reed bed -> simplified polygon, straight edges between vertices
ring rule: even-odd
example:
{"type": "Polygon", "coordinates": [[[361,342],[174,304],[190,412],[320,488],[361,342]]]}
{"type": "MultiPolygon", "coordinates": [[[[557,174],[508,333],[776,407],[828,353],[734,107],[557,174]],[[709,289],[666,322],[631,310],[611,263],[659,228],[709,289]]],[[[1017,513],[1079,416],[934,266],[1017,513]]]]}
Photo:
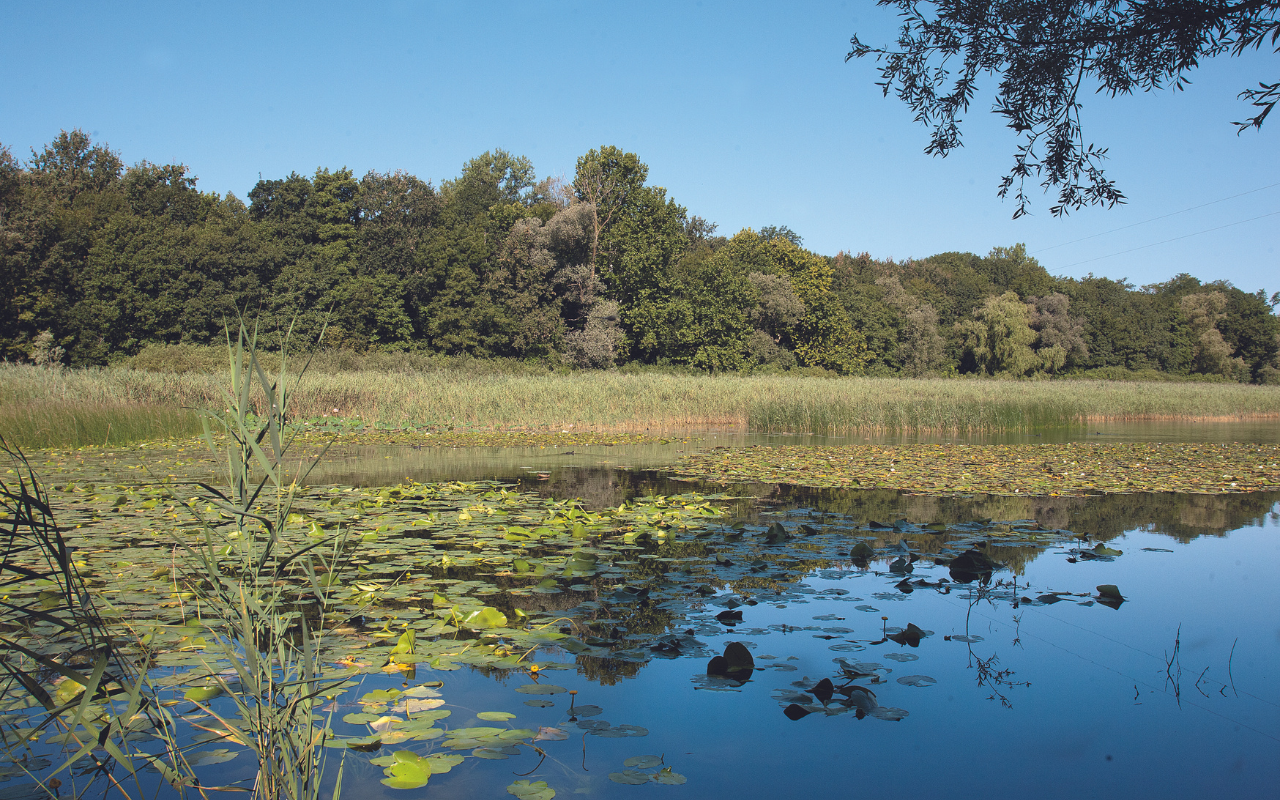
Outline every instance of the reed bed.
{"type": "MultiPolygon", "coordinates": [[[[846,434],[864,431],[978,432],[1026,430],[1109,421],[1172,420],[1179,421],[1280,419],[1280,387],[1231,384],[1095,381],[1015,381],[944,379],[821,378],[793,376],[709,376],[653,373],[577,372],[570,374],[487,374],[449,370],[429,372],[311,372],[292,398],[294,420],[333,417],[395,427],[420,426],[514,430],[589,430],[619,432],[730,428],[762,432],[846,434]]],[[[125,428],[143,438],[188,434],[195,424],[184,409],[221,405],[226,373],[165,373],[123,368],[60,370],[0,364],[0,429],[25,446],[73,443],[52,440],[84,428],[81,444],[102,443],[106,424],[112,425],[111,442],[124,442],[125,428]]],[[[260,391],[252,401],[265,410],[260,391]]]]}

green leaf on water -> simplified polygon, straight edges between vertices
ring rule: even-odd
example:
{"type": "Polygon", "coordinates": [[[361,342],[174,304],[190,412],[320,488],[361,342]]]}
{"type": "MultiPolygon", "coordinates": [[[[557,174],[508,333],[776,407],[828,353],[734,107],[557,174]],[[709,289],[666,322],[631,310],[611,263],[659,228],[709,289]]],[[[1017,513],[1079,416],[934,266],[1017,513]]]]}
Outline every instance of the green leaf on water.
{"type": "Polygon", "coordinates": [[[507,617],[503,613],[492,607],[486,606],[464,616],[461,621],[463,626],[475,629],[484,629],[506,627],[508,623],[507,617]]]}
{"type": "Polygon", "coordinates": [[[238,753],[224,748],[220,748],[214,750],[202,751],[187,754],[186,758],[189,764],[193,766],[201,766],[222,763],[229,761],[236,757],[238,753]]]}
{"type": "Polygon", "coordinates": [[[640,785],[648,783],[651,778],[648,773],[633,769],[629,769],[621,772],[614,772],[609,774],[609,779],[616,783],[630,785],[640,785]]]}
{"type": "Polygon", "coordinates": [[[194,687],[189,689],[184,692],[184,699],[195,702],[204,702],[217,697],[224,693],[221,686],[210,686],[194,687]]]}
{"type": "Polygon", "coordinates": [[[663,756],[643,755],[629,758],[624,761],[624,766],[636,769],[645,769],[660,766],[663,762],[663,756]]]}
{"type": "Polygon", "coordinates": [[[480,712],[476,715],[478,719],[489,721],[503,721],[515,718],[515,714],[509,712],[495,711],[489,711],[485,712],[480,712]]]}
{"type": "MultiPolygon", "coordinates": [[[[384,770],[386,777],[380,782],[389,787],[397,789],[416,789],[426,785],[432,772],[431,766],[423,759],[413,754],[414,758],[397,759],[395,763],[384,770]]],[[[397,756],[402,753],[407,751],[397,751],[397,756]]]]}
{"type": "Polygon", "coordinates": [[[651,776],[653,782],[666,785],[680,785],[687,782],[687,778],[680,774],[673,772],[670,767],[666,767],[651,776]]]}
{"type": "Polygon", "coordinates": [[[547,684],[528,684],[516,688],[517,692],[525,694],[538,695],[551,695],[563,693],[567,691],[564,687],[547,684]]]}
{"type": "Polygon", "coordinates": [[[551,800],[555,795],[555,790],[549,787],[545,781],[517,780],[507,787],[507,792],[522,800],[551,800]]]}

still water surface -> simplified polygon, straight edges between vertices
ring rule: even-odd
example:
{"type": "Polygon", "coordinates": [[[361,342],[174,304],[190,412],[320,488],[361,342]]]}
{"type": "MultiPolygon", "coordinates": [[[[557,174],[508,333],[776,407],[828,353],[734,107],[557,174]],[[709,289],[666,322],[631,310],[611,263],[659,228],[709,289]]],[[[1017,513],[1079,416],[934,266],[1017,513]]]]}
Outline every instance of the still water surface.
{"type": "MultiPolygon", "coordinates": [[[[689,546],[683,561],[651,545],[611,569],[646,568],[652,593],[644,598],[571,591],[520,599],[532,611],[556,611],[568,626],[598,634],[569,649],[542,649],[536,657],[553,666],[538,682],[577,692],[534,696],[517,690],[534,682],[526,673],[418,669],[412,682],[442,680],[449,728],[495,725],[559,731],[540,742],[545,760],[525,746],[505,759],[471,758],[416,791],[389,790],[367,754],[349,754],[343,796],[361,798],[498,798],[515,779],[544,780],[561,797],[757,798],[773,796],[1127,798],[1276,797],[1280,772],[1280,494],[1210,496],[1133,494],[1095,498],[919,497],[888,491],[811,491],[779,486],[733,486],[735,519],[689,546]],[[965,524],[992,519],[1054,532],[1012,547],[965,524]],[[972,575],[944,562],[975,543],[1008,568],[972,575]],[[635,781],[669,767],[683,785],[625,785],[628,758],[661,757],[658,766],[631,767],[635,781]],[[712,660],[746,650],[751,665],[727,673],[712,660]],[[514,713],[510,723],[485,722],[474,715],[488,710],[514,713]],[[716,571],[717,581],[693,580],[694,561],[716,571]],[[850,556],[859,541],[875,547],[876,556],[860,561],[850,556]],[[1121,554],[1090,559],[1084,554],[1101,542],[1121,554]],[[1124,602],[1101,602],[1105,585],[1116,585],[1124,602]],[[775,522],[789,535],[783,541],[766,541],[775,522]],[[920,527],[945,522],[946,533],[920,527]]],[[[833,444],[855,440],[708,433],[654,444],[564,450],[363,448],[333,454],[310,479],[315,484],[386,485],[404,481],[501,479],[552,497],[581,497],[588,507],[603,508],[633,497],[706,489],[655,470],[691,449],[777,443],[833,444]]],[[[1165,425],[1079,431],[1072,436],[1120,440],[1277,441],[1276,426],[1204,426],[1188,431],[1165,425]]],[[[253,764],[244,756],[218,766],[218,783],[251,778],[253,764]]],[[[360,691],[401,687],[401,677],[367,676],[360,691]]],[[[421,753],[449,751],[429,742],[399,744],[421,753]]],[[[337,723],[340,732],[361,736],[365,727],[337,723]]],[[[1061,441],[1046,435],[1005,440],[1061,441]]]]}
{"type": "MultiPolygon", "coordinates": [[[[571,715],[568,694],[547,695],[552,707],[531,708],[517,687],[531,682],[525,675],[496,678],[465,670],[440,675],[455,727],[488,724],[473,718],[481,710],[511,711],[519,728],[559,728],[568,739],[538,742],[550,756],[543,762],[528,750],[505,761],[468,760],[421,791],[433,798],[499,796],[517,776],[546,781],[559,795],[610,798],[663,795],[706,798],[830,795],[874,798],[1003,796],[1129,798],[1276,797],[1280,772],[1280,496],[1121,495],[1104,498],[919,498],[888,492],[808,492],[780,487],[737,487],[760,497],[742,516],[746,532],[708,550],[738,564],[725,566],[728,587],[707,595],[631,601],[565,598],[563,614],[628,644],[614,659],[604,650],[550,655],[566,666],[541,680],[578,692],[573,702],[601,709],[590,716],[571,715]],[[970,582],[929,558],[929,534],[918,530],[867,530],[870,521],[962,522],[990,518],[1027,521],[1067,532],[1049,547],[987,550],[1013,567],[970,582]],[[767,550],[763,535],[775,521],[799,538],[800,523],[823,530],[810,546],[791,543],[793,559],[771,557],[768,577],[733,571],[767,550]],[[650,754],[688,781],[680,786],[618,784],[626,760],[650,754]],[[670,615],[666,639],[627,635],[625,621],[648,611],[670,615]],[[753,666],[728,678],[710,662],[737,641],[751,653],[753,666]],[[871,540],[881,557],[861,565],[848,559],[850,546],[871,540]],[[908,572],[892,572],[886,546],[919,556],[908,572]],[[1123,554],[1100,560],[1080,556],[1099,540],[1123,554]],[[645,735],[596,735],[601,724],[644,728],[645,735]],[[1126,599],[1118,605],[1099,602],[1099,585],[1115,585],[1126,599]],[[928,633],[917,639],[901,634],[910,624],[928,633]],[[741,612],[741,621],[716,617],[728,610],[741,612]]],[[[839,444],[826,438],[706,434],[663,444],[579,448],[569,455],[539,448],[442,451],[372,448],[340,454],[314,481],[370,485],[415,480],[502,478],[555,497],[576,496],[599,508],[633,496],[674,493],[697,488],[650,470],[693,448],[780,443],[839,444]]],[[[1059,437],[1009,437],[1004,440],[1039,441],[1105,436],[1114,440],[1275,441],[1276,426],[1201,426],[1191,430],[1162,425],[1114,427],[1059,437]]],[[[380,769],[347,765],[362,797],[408,797],[379,785],[380,769]]],[[[661,566],[671,587],[683,579],[679,562],[661,566]]]]}
{"type": "MultiPolygon", "coordinates": [[[[639,792],[702,798],[837,795],[877,798],[1010,796],[1134,798],[1273,797],[1280,782],[1280,582],[1280,504],[1275,496],[1233,509],[1254,517],[1224,534],[1174,537],[1134,518],[1122,522],[1127,531],[1106,544],[1124,553],[1111,560],[1083,560],[1066,544],[1048,547],[1019,565],[1019,574],[997,570],[989,582],[957,583],[955,573],[922,557],[905,578],[882,559],[860,568],[847,558],[812,559],[772,590],[758,587],[661,603],[681,652],[655,650],[653,637],[643,637],[620,659],[558,655],[568,668],[541,680],[578,691],[574,702],[601,708],[593,717],[572,716],[566,694],[550,695],[554,707],[531,708],[516,688],[531,681],[523,674],[500,680],[467,671],[417,675],[417,680],[442,678],[453,727],[484,724],[471,715],[488,709],[514,712],[513,726],[564,730],[567,740],[540,742],[550,756],[529,779],[546,780],[560,796],[633,797],[639,792]],[[640,788],[611,781],[630,757],[656,755],[688,784],[640,788]],[[744,682],[708,675],[709,662],[733,641],[746,645],[755,663],[744,682]],[[603,723],[644,727],[648,735],[606,738],[587,729],[603,723]],[[1095,586],[1115,583],[1127,599],[1117,608],[1097,602],[1095,586]],[[918,640],[888,636],[910,624],[929,632],[918,640]],[[742,612],[742,621],[727,626],[715,616],[729,608],[742,612]],[[824,703],[815,685],[826,677],[838,691],[824,703]],[[874,691],[872,706],[849,686],[874,691]],[[877,704],[888,715],[858,713],[877,704]]],[[[539,757],[527,751],[500,762],[473,759],[430,782],[429,797],[499,797],[517,774],[536,769],[539,757]]],[[[812,556],[846,552],[838,537],[866,538],[864,523],[807,505],[752,516],[748,539],[776,520],[795,533],[803,522],[834,532],[812,556]]],[[[408,797],[378,785],[379,770],[347,766],[361,797],[408,797]]],[[[617,618],[636,611],[623,603],[588,604],[565,614],[583,620],[617,618]]],[[[711,547],[743,559],[767,546],[737,543],[711,547]]],[[[899,535],[900,547],[917,551],[928,535],[899,535]]],[[[881,547],[894,533],[879,534],[881,547]]]]}

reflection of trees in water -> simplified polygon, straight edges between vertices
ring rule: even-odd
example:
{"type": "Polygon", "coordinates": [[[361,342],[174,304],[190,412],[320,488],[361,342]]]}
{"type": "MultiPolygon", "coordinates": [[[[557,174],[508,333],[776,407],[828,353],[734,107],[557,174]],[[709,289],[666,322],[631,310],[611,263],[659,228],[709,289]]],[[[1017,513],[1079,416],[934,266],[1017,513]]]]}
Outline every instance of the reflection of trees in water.
{"type": "Polygon", "coordinates": [[[1108,540],[1130,530],[1141,529],[1168,535],[1184,543],[1204,535],[1222,535],[1233,529],[1261,524],[1280,498],[1280,492],[1225,494],[1132,493],[1085,497],[1013,497],[989,495],[962,497],[902,495],[892,490],[818,490],[776,485],[770,487],[766,499],[779,506],[807,506],[819,511],[847,515],[853,523],[891,522],[902,517],[917,523],[944,522],[965,522],[983,517],[998,520],[1035,520],[1044,527],[1086,533],[1093,539],[1108,540]]]}
{"type": "Polygon", "coordinates": [[[659,471],[615,471],[604,467],[559,470],[550,481],[521,478],[520,487],[550,497],[579,497],[589,509],[609,508],[631,498],[693,491],[755,496],[755,503],[736,503],[730,510],[735,519],[751,524],[767,511],[797,506],[846,515],[855,523],[890,522],[903,518],[919,523],[968,521],[984,518],[999,520],[1034,520],[1044,527],[1084,533],[1097,540],[1108,540],[1130,530],[1143,529],[1168,535],[1184,543],[1205,535],[1221,535],[1233,529],[1260,524],[1280,498],[1280,492],[1225,494],[1132,493],[1084,497],[1023,497],[992,495],[957,497],[902,494],[895,490],[835,490],[768,484],[730,486],[673,481],[659,471]]]}

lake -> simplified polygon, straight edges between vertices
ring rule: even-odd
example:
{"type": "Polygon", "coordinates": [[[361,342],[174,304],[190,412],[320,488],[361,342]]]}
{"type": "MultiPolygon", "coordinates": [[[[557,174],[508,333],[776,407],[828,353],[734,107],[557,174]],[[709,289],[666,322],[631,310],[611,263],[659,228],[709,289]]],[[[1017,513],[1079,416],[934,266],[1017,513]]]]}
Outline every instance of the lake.
{"type": "MultiPolygon", "coordinates": [[[[705,434],[644,445],[548,450],[357,448],[332,454],[311,482],[371,487],[418,481],[496,479],[545,498],[581,497],[586,509],[608,509],[640,497],[702,492],[728,514],[687,531],[612,543],[587,539],[562,547],[501,543],[530,562],[499,573],[445,571],[436,591],[461,596],[467,587],[493,606],[521,609],[562,638],[547,642],[519,666],[437,659],[405,673],[369,674],[330,710],[396,715],[396,706],[356,702],[367,691],[439,693],[450,733],[347,755],[344,797],[503,797],[514,780],[543,781],[560,797],[633,798],[637,793],[719,798],[844,794],[864,797],[1030,795],[1044,798],[1274,796],[1280,776],[1280,494],[1190,495],[1129,494],[1100,497],[924,497],[888,491],[810,490],[772,485],[722,487],[672,480],[655,468],[696,447],[837,442],[821,438],[705,434]],[[396,790],[379,783],[393,751],[469,756],[419,789],[396,790]],[[495,733],[456,734],[509,728],[537,733],[514,744],[495,733]]],[[[393,581],[410,553],[424,565],[460,552],[454,540],[408,539],[410,527],[390,524],[375,547],[390,546],[362,567],[368,581],[393,581]]],[[[1188,429],[1139,427],[1072,433],[1137,441],[1193,435],[1188,429]]],[[[252,763],[242,755],[209,772],[221,782],[252,777],[252,763]]],[[[1204,426],[1197,441],[1230,441],[1241,430],[1204,426]]],[[[425,632],[431,602],[400,617],[425,632]]],[[[338,734],[366,736],[369,726],[334,720],[338,734]]],[[[1261,426],[1249,436],[1275,442],[1276,426],[1261,426]]],[[[386,626],[385,616],[362,620],[363,634],[386,626]]],[[[520,637],[496,628],[496,641],[514,645],[520,637]]]]}

